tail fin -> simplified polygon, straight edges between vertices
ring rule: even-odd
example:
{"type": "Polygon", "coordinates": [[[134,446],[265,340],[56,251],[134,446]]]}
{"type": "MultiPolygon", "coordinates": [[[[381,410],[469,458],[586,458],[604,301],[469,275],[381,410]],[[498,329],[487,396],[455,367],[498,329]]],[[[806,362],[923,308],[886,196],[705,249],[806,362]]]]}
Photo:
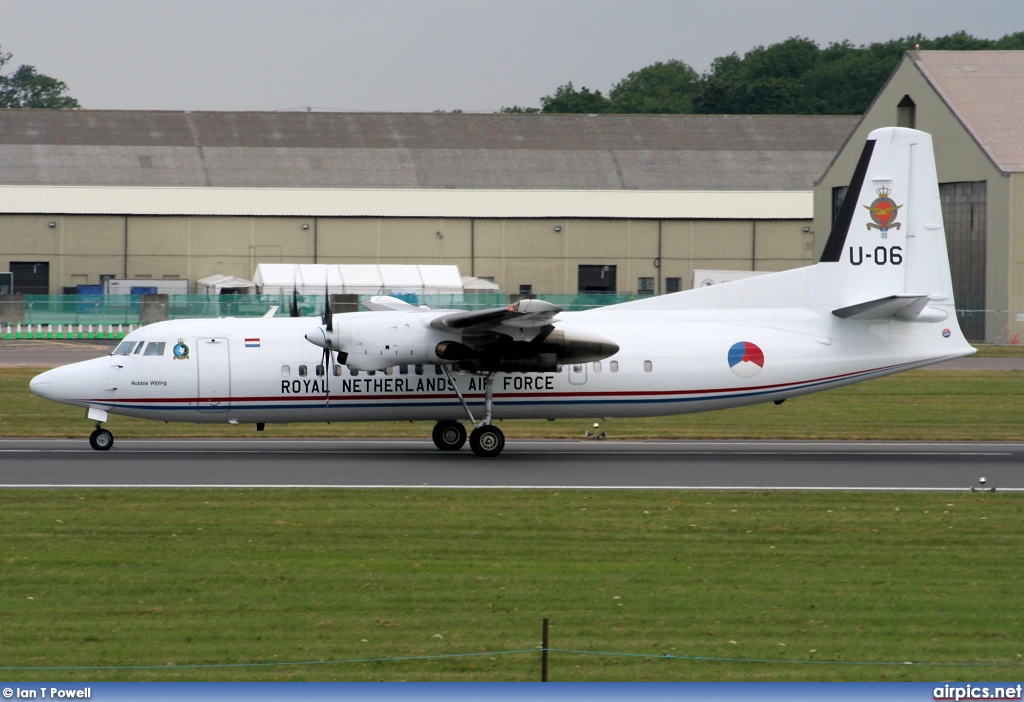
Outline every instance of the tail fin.
{"type": "Polygon", "coordinates": [[[911,321],[931,322],[940,321],[953,314],[953,297],[931,136],[923,132],[902,128],[883,128],[870,133],[820,260],[822,292],[836,317],[857,319],[878,319],[896,317],[911,321]]]}

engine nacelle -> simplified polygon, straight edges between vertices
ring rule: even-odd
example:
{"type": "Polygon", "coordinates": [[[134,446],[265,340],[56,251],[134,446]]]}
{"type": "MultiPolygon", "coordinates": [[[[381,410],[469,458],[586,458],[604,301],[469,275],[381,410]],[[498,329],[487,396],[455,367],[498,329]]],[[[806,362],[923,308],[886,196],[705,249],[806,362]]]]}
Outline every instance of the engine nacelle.
{"type": "Polygon", "coordinates": [[[596,334],[570,328],[547,326],[529,340],[516,340],[502,329],[483,330],[441,329],[431,325],[438,312],[379,311],[367,313],[335,315],[332,320],[333,331],[322,327],[305,334],[310,343],[344,354],[344,364],[356,370],[380,370],[399,365],[458,363],[462,370],[484,372],[557,372],[562,364],[579,363],[601,360],[617,353],[619,345],[596,334]]]}
{"type": "Polygon", "coordinates": [[[307,341],[346,354],[344,364],[356,370],[380,370],[399,365],[432,364],[445,362],[433,352],[437,344],[452,338],[452,334],[430,328],[427,322],[437,313],[391,312],[376,312],[334,315],[332,322],[333,331],[329,332],[323,327],[306,335],[307,341]]]}

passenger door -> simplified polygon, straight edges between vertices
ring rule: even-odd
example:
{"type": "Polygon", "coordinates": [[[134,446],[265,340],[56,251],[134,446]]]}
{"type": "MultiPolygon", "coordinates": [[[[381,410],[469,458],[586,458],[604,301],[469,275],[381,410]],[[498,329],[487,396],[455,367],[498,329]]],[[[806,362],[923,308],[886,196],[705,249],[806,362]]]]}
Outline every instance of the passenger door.
{"type": "Polygon", "coordinates": [[[229,347],[227,338],[216,338],[204,337],[197,340],[196,349],[198,361],[198,408],[227,410],[230,406],[231,382],[229,347]]]}

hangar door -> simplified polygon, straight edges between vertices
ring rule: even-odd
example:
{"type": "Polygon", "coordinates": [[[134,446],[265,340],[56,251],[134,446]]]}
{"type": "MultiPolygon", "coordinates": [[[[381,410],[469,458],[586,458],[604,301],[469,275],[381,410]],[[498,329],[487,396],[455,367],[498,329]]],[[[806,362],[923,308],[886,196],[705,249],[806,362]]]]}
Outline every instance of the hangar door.
{"type": "Polygon", "coordinates": [[[987,183],[983,181],[945,183],[939,184],[940,198],[950,262],[954,296],[960,327],[968,340],[981,341],[986,338],[986,310],[987,202],[987,183]]]}
{"type": "Polygon", "coordinates": [[[198,405],[200,409],[228,409],[230,405],[231,375],[228,342],[227,338],[215,338],[205,337],[197,340],[196,351],[198,362],[198,405]]]}
{"type": "Polygon", "coordinates": [[[13,293],[49,295],[49,262],[15,262],[11,261],[9,266],[9,270],[13,276],[13,293]]]}

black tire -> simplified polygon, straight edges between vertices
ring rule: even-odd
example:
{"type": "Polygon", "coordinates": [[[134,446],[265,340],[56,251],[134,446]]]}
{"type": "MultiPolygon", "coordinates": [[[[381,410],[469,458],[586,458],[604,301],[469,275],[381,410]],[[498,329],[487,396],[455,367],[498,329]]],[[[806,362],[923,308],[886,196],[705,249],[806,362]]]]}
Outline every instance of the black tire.
{"type": "Polygon", "coordinates": [[[502,431],[498,428],[492,425],[485,425],[475,429],[470,436],[469,441],[471,449],[477,456],[484,457],[497,457],[502,451],[505,444],[505,438],[502,431]]]}
{"type": "Polygon", "coordinates": [[[443,451],[457,451],[465,444],[467,437],[467,433],[465,428],[461,423],[450,420],[438,421],[432,432],[432,438],[435,445],[439,449],[443,451]]]}
{"type": "Polygon", "coordinates": [[[113,446],[114,440],[112,434],[108,430],[102,429],[96,429],[90,436],[89,440],[91,447],[95,450],[104,451],[108,450],[113,446]]]}

